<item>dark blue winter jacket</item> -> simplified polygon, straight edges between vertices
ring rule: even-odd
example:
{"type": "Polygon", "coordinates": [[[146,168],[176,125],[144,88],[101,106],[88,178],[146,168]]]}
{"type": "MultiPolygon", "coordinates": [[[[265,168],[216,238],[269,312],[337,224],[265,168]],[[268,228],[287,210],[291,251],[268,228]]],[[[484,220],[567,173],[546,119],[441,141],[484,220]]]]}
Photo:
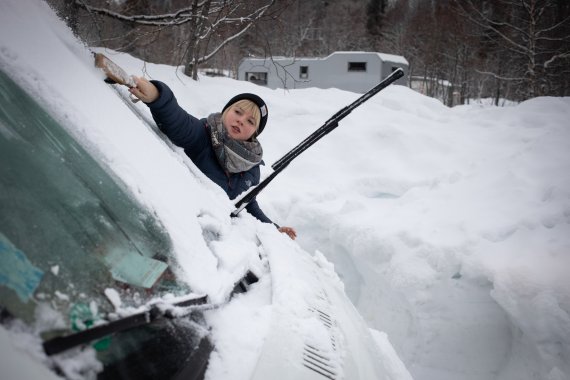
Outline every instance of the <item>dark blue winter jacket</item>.
{"type": "MultiPolygon", "coordinates": [[[[185,153],[202,172],[225,191],[232,200],[250,187],[259,183],[260,179],[260,169],[258,164],[247,171],[238,173],[226,173],[217,160],[206,126],[206,119],[200,120],[189,114],[180,107],[171,89],[164,83],[157,81],[151,81],[157,88],[160,94],[159,98],[153,102],[147,104],[158,127],[174,144],[184,149],[185,153]]],[[[262,222],[273,223],[261,210],[255,199],[246,207],[247,211],[262,222]]]]}

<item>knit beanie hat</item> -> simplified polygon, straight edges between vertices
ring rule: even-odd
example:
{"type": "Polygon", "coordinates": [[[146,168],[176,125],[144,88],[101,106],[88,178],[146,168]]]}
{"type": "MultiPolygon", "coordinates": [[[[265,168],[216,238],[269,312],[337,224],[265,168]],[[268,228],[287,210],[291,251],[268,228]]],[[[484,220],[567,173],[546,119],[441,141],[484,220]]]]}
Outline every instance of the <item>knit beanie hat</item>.
{"type": "Polygon", "coordinates": [[[222,113],[233,104],[241,100],[249,100],[258,106],[260,110],[261,117],[258,129],[256,134],[259,135],[263,130],[266,124],[268,116],[268,112],[267,107],[264,101],[258,96],[254,94],[250,93],[243,93],[235,96],[223,107],[222,113]]]}

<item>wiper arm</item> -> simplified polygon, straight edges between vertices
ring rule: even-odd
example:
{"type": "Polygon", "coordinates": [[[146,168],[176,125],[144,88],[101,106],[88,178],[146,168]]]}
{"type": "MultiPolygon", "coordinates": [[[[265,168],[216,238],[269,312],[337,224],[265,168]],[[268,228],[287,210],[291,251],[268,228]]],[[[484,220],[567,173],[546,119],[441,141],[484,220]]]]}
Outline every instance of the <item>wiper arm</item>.
{"type": "MultiPolygon", "coordinates": [[[[164,303],[152,305],[148,310],[125,317],[114,321],[72,334],[66,336],[58,337],[48,340],[43,343],[43,349],[48,356],[53,355],[78,346],[83,345],[95,340],[100,339],[108,335],[128,330],[137,327],[149,324],[161,318],[175,318],[179,317],[163,307],[159,307],[164,303]]],[[[169,306],[182,307],[187,307],[207,304],[207,295],[169,304],[169,306]]]]}
{"type": "MultiPolygon", "coordinates": [[[[176,318],[182,316],[180,315],[171,313],[171,310],[164,308],[165,303],[153,304],[148,310],[125,317],[114,321],[72,334],[66,336],[53,338],[48,340],[43,343],[43,347],[46,354],[50,356],[78,346],[83,345],[106,336],[140,326],[147,325],[158,319],[165,318],[176,318]]],[[[208,297],[205,295],[199,297],[171,303],[167,304],[168,306],[179,307],[187,307],[203,305],[202,310],[216,308],[222,304],[208,304],[208,297]]],[[[256,283],[259,279],[253,272],[249,271],[235,285],[229,296],[229,298],[236,294],[246,292],[251,284],[256,283]]]]}

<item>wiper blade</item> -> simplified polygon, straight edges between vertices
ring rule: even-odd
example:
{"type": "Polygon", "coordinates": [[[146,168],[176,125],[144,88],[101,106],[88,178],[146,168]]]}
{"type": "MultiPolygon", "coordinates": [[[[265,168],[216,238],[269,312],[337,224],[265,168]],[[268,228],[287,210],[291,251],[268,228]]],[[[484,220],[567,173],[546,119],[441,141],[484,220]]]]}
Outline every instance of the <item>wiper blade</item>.
{"type": "MultiPolygon", "coordinates": [[[[180,316],[169,312],[169,310],[164,308],[164,303],[152,305],[148,310],[125,317],[114,321],[72,334],[66,336],[58,337],[48,340],[43,343],[43,349],[48,356],[57,354],[66,350],[82,345],[86,344],[109,335],[152,323],[152,322],[162,318],[176,318],[180,316]]],[[[207,304],[207,295],[173,303],[166,305],[177,307],[187,307],[207,304]]]]}
{"type": "MultiPolygon", "coordinates": [[[[208,304],[208,296],[202,296],[172,303],[162,303],[152,305],[148,310],[101,325],[66,336],[58,337],[47,340],[43,344],[44,351],[49,356],[54,355],[69,349],[86,344],[109,335],[137,327],[149,324],[158,319],[165,318],[177,318],[183,316],[171,313],[169,309],[165,309],[164,305],[175,307],[181,307],[202,306],[200,310],[212,309],[218,307],[225,302],[218,304],[208,304]]],[[[249,271],[235,285],[229,296],[230,300],[233,295],[240,293],[247,292],[251,284],[256,283],[259,279],[253,272],[249,271]]]]}

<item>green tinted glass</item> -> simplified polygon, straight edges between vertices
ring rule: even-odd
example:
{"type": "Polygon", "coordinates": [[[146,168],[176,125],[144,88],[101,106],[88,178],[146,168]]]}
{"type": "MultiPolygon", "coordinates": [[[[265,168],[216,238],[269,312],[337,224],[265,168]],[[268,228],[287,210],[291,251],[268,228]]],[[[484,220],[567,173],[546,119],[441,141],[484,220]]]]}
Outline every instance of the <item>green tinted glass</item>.
{"type": "Polygon", "coordinates": [[[0,300],[4,308],[17,317],[29,322],[34,321],[34,310],[39,303],[48,304],[66,317],[68,327],[77,321],[69,321],[79,305],[88,305],[96,311],[110,310],[111,306],[103,293],[106,288],[115,288],[122,296],[142,302],[156,293],[157,287],[164,286],[166,277],[170,274],[167,266],[171,249],[169,238],[153,216],[133,200],[116,179],[111,177],[70,135],[31,98],[4,74],[0,72],[0,300]]]}

